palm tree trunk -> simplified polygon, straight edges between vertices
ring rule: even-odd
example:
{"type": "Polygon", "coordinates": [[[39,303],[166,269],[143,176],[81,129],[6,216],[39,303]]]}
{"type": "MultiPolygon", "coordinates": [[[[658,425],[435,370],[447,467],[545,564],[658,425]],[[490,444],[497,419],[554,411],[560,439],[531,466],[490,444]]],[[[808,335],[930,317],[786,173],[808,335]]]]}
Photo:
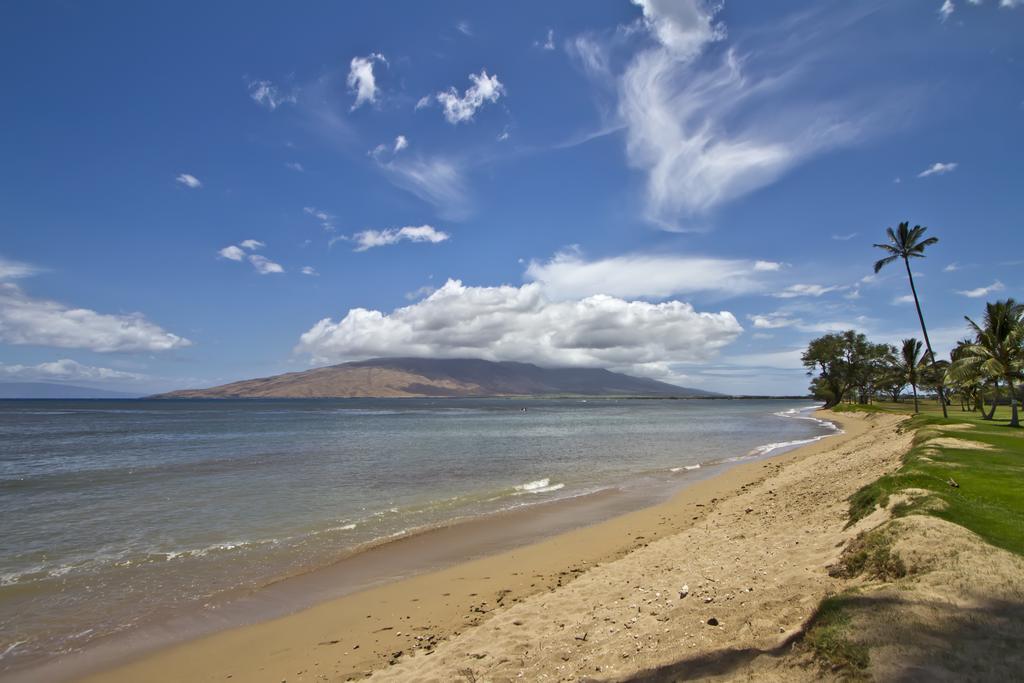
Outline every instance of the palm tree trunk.
{"type": "Polygon", "coordinates": [[[992,420],[998,403],[998,378],[994,382],[993,391],[993,395],[992,406],[990,412],[986,416],[983,411],[983,419],[988,420],[992,420]]]}
{"type": "MultiPolygon", "coordinates": [[[[914,282],[909,264],[909,259],[904,257],[905,265],[922,331],[927,349],[931,359],[931,363],[935,365],[936,359],[930,343],[914,282]]],[[[946,403],[944,399],[944,392],[941,382],[938,387],[939,402],[941,403],[944,418],[948,418],[946,403]]]]}
{"type": "Polygon", "coordinates": [[[912,384],[913,393],[914,399],[914,410],[915,414],[919,412],[918,399],[916,384],[912,384]]]}
{"type": "Polygon", "coordinates": [[[1020,426],[1018,418],[1018,405],[1013,383],[1012,378],[1007,377],[1011,400],[1011,416],[1010,427],[1018,427],[1020,426]]]}

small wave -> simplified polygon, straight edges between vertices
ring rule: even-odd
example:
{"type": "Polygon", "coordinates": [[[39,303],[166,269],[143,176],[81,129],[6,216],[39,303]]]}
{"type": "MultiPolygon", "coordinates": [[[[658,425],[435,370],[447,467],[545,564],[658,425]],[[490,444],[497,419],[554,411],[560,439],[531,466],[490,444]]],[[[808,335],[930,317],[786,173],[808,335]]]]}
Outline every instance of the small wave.
{"type": "Polygon", "coordinates": [[[26,643],[27,641],[21,640],[23,641],[16,641],[7,646],[3,651],[0,651],[0,661],[6,657],[11,654],[21,645],[26,643]]]}
{"type": "Polygon", "coordinates": [[[670,472],[676,473],[682,471],[690,471],[700,469],[701,465],[699,464],[690,465],[670,468],[670,472]]]}
{"type": "Polygon", "coordinates": [[[515,486],[514,489],[517,495],[528,493],[536,494],[556,491],[564,488],[564,483],[550,484],[550,478],[544,478],[515,486]]]}

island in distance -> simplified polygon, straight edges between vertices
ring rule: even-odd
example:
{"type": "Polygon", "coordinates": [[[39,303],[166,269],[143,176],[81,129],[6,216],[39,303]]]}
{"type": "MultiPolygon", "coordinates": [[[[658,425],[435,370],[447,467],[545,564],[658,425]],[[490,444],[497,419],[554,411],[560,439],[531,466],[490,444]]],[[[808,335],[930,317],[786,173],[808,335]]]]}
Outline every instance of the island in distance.
{"type": "Polygon", "coordinates": [[[336,398],[540,396],[563,395],[697,398],[723,395],[595,368],[543,368],[533,364],[518,362],[496,362],[476,359],[379,358],[236,382],[204,389],[189,389],[160,394],[153,398],[336,398]]]}

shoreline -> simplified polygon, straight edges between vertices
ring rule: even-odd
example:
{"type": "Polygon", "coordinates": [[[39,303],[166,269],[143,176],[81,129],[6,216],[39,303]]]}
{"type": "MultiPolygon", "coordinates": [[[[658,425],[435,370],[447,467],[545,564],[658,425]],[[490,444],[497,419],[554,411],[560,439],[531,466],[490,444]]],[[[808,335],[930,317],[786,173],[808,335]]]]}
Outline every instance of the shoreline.
{"type": "MultiPolygon", "coordinates": [[[[484,618],[496,606],[507,606],[542,591],[555,589],[589,568],[621,558],[651,542],[693,527],[711,511],[715,503],[763,478],[770,472],[856,435],[842,430],[786,452],[740,457],[741,462],[726,462],[703,472],[667,501],[638,509],[623,508],[597,523],[568,519],[568,530],[550,530],[539,538],[521,535],[511,548],[489,543],[485,536],[495,520],[475,519],[403,538],[355,556],[364,580],[372,575],[373,580],[345,595],[330,595],[329,584],[352,577],[329,569],[281,582],[277,603],[294,605],[279,616],[238,621],[212,614],[219,628],[170,645],[135,641],[128,649],[114,643],[104,651],[104,643],[91,650],[11,674],[13,680],[127,680],[222,679],[228,676],[279,681],[326,658],[334,660],[331,678],[359,677],[388,664],[394,654],[429,640],[432,644],[454,635],[484,618]],[[379,573],[398,553],[431,553],[437,533],[461,538],[467,552],[406,577],[379,573]],[[280,677],[267,675],[281,663],[272,651],[280,650],[282,637],[292,644],[280,677]],[[262,650],[253,641],[276,644],[265,649],[269,659],[256,667],[250,652],[262,650]],[[295,611],[294,600],[301,594],[312,603],[295,611]],[[417,612],[431,623],[411,625],[417,612]],[[409,607],[403,615],[393,611],[401,603],[409,607]],[[187,673],[180,667],[185,660],[194,666],[187,673]],[[308,666],[287,671],[308,658],[308,666]],[[293,654],[305,642],[302,655],[293,654]]],[[[530,505],[520,513],[533,516],[540,529],[546,506],[564,512],[566,500],[530,505]]],[[[847,420],[830,415],[827,420],[845,429],[847,420]]],[[[602,497],[601,492],[576,499],[602,497]]]]}

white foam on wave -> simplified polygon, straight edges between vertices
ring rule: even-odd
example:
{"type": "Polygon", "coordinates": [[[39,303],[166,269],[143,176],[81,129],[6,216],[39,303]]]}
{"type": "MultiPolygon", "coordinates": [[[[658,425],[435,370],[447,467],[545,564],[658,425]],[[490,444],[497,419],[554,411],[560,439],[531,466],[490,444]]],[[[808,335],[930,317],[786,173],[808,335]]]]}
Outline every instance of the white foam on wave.
{"type": "Polygon", "coordinates": [[[515,486],[514,489],[517,495],[526,493],[537,494],[551,492],[564,488],[564,483],[550,484],[550,478],[544,478],[515,486]]]}
{"type": "Polygon", "coordinates": [[[700,469],[701,465],[699,463],[697,464],[689,465],[677,467],[670,468],[670,472],[677,473],[681,471],[690,471],[700,469]]]}
{"type": "MultiPolygon", "coordinates": [[[[774,413],[774,415],[785,418],[809,420],[821,426],[831,430],[831,433],[823,434],[805,439],[765,444],[756,447],[747,456],[753,456],[764,455],[780,449],[787,449],[815,442],[844,432],[835,423],[806,414],[810,411],[820,409],[822,405],[813,405],[800,408],[792,408],[774,413]]],[[[736,460],[741,458],[733,458],[736,460]]]]}

